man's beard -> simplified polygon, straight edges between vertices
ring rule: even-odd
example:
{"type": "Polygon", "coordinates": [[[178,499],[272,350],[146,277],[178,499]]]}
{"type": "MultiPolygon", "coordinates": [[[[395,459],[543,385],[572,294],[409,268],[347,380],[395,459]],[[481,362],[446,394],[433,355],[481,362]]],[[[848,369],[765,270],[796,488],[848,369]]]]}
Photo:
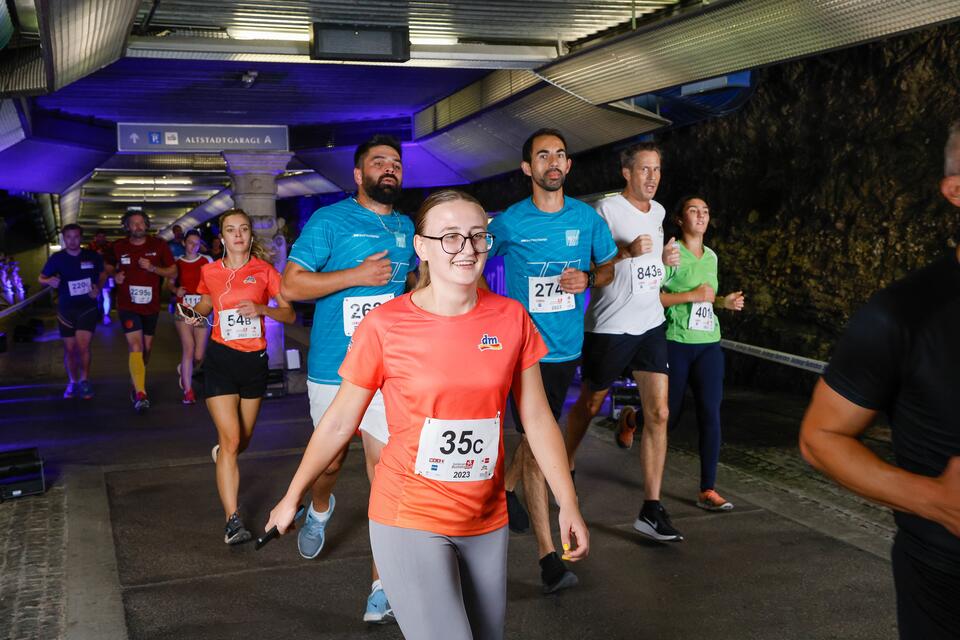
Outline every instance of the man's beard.
{"type": "Polygon", "coordinates": [[[364,176],[362,184],[364,192],[373,200],[379,203],[387,205],[392,205],[399,199],[402,190],[399,181],[394,184],[389,183],[383,184],[383,177],[382,175],[379,182],[375,182],[370,178],[364,176]]]}
{"type": "Polygon", "coordinates": [[[538,186],[549,192],[559,191],[563,186],[565,179],[565,174],[561,174],[559,179],[555,180],[548,180],[545,173],[539,176],[534,176],[534,180],[538,186]]]}

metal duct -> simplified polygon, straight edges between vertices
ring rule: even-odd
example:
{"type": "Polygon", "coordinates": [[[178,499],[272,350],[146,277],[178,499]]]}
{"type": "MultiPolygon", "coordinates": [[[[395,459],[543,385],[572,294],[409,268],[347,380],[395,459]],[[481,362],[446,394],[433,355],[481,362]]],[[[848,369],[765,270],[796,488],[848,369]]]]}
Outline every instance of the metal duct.
{"type": "Polygon", "coordinates": [[[567,139],[568,151],[574,153],[633,137],[669,125],[669,121],[640,108],[630,111],[591,105],[551,85],[545,85],[520,97],[447,129],[429,138],[418,140],[419,145],[468,180],[473,181],[519,168],[522,144],[530,133],[541,127],[553,127],[562,131],[567,139]]]}
{"type": "Polygon", "coordinates": [[[36,0],[40,46],[18,50],[12,55],[8,52],[0,66],[0,78],[4,78],[0,91],[0,95],[30,95],[54,91],[115,61],[123,55],[126,41],[140,4],[139,0],[36,0]]]}
{"type": "MultiPolygon", "coordinates": [[[[178,224],[185,229],[194,228],[215,217],[233,206],[232,189],[228,188],[221,191],[162,230],[156,235],[168,241],[173,238],[172,229],[173,225],[178,224]]],[[[341,192],[340,188],[319,174],[313,173],[306,173],[280,178],[276,182],[278,199],[297,196],[341,192]]]]}
{"type": "Polygon", "coordinates": [[[646,28],[545,66],[536,71],[542,78],[594,104],[603,104],[681,84],[855,45],[915,29],[960,19],[960,2],[952,0],[732,0],[724,3],[718,2],[691,16],[652,24],[646,28]]]}

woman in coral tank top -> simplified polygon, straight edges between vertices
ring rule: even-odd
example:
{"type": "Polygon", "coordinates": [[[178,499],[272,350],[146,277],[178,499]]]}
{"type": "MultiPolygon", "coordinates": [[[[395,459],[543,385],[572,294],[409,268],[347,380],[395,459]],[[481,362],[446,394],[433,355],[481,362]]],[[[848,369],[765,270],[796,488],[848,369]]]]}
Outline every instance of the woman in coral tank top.
{"type": "Polygon", "coordinates": [[[428,197],[417,214],[414,246],[421,261],[419,283],[413,292],[394,299],[371,311],[358,327],[339,373],[344,383],[316,429],[285,497],[272,511],[267,526],[288,530],[305,491],[352,436],[376,388],[383,391],[390,437],[375,471],[369,507],[371,545],[385,590],[404,635],[409,639],[502,639],[506,601],[507,514],[503,482],[502,416],[512,386],[532,450],[560,506],[559,523],[566,559],[577,561],[588,555],[589,539],[567,467],[563,439],[547,403],[537,363],[548,350],[526,311],[519,303],[477,287],[488,253],[496,239],[486,231],[488,217],[475,198],[455,190],[443,190],[428,197]]]}

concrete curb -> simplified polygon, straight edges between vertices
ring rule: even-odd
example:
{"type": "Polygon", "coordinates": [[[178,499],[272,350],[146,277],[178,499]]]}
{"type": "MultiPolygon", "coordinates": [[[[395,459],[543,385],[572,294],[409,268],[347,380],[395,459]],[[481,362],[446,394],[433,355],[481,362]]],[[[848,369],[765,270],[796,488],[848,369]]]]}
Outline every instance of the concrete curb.
{"type": "Polygon", "coordinates": [[[64,591],[66,602],[66,639],[71,640],[128,640],[125,615],[118,574],[104,472],[101,467],[69,467],[64,469],[66,496],[66,574],[64,591]]]}

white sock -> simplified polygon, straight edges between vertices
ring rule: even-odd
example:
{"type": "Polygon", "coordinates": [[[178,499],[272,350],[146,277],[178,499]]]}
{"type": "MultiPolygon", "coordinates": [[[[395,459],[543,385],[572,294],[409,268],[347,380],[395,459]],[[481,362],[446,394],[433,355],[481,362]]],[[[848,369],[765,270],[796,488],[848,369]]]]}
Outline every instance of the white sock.
{"type": "Polygon", "coordinates": [[[382,584],[380,579],[376,579],[378,580],[373,581],[371,587],[371,593],[372,593],[378,590],[382,590],[382,584]]]}
{"type": "Polygon", "coordinates": [[[308,511],[310,516],[323,522],[329,519],[334,505],[334,497],[331,495],[327,510],[323,512],[316,511],[311,500],[308,511]]]}

